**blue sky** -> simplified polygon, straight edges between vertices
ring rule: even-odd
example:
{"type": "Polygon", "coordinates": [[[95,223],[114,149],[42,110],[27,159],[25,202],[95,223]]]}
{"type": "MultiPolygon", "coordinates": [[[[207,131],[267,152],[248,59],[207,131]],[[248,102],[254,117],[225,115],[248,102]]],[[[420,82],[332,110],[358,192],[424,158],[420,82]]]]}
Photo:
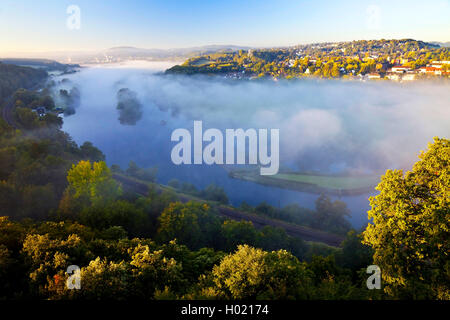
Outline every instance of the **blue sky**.
{"type": "Polygon", "coordinates": [[[66,0],[1,0],[0,5],[0,52],[18,52],[99,50],[115,46],[133,46],[147,48],[170,48],[214,44],[230,44],[256,46],[283,46],[303,43],[365,39],[411,38],[429,41],[450,41],[450,0],[397,0],[393,1],[375,0],[368,1],[360,0],[231,0],[224,1],[206,0],[152,0],[144,1],[92,0],[88,1],[66,0]],[[80,30],[71,30],[65,25],[69,15],[66,11],[69,5],[77,5],[80,9],[80,30]]]}

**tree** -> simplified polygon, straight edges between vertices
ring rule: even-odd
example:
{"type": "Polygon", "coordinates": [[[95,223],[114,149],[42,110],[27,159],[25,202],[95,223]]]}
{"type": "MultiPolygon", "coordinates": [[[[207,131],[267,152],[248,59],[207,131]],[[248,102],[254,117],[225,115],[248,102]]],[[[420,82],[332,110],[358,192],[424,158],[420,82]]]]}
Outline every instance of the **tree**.
{"type": "Polygon", "coordinates": [[[347,274],[347,270],[338,267],[335,262],[334,255],[329,255],[328,257],[318,256],[313,256],[312,261],[306,266],[313,276],[314,288],[313,297],[311,298],[320,300],[327,299],[337,300],[346,299],[354,300],[357,299],[366,298],[367,290],[366,286],[354,286],[351,281],[351,277],[347,274]]]}
{"type": "Polygon", "coordinates": [[[132,260],[130,264],[134,267],[133,274],[135,278],[135,282],[133,287],[138,293],[141,298],[151,298],[157,289],[162,290],[166,287],[177,291],[184,286],[184,280],[181,271],[182,271],[182,267],[175,259],[166,257],[162,250],[154,251],[152,252],[147,245],[139,245],[132,251],[132,260]]]}
{"type": "Polygon", "coordinates": [[[224,241],[224,249],[227,251],[231,251],[236,249],[237,245],[242,244],[252,245],[255,246],[257,242],[257,233],[251,221],[243,221],[225,220],[221,228],[221,235],[224,241]]]}
{"type": "Polygon", "coordinates": [[[81,261],[86,253],[83,249],[83,245],[81,239],[75,234],[68,236],[67,239],[51,239],[49,234],[39,235],[41,234],[28,234],[26,238],[23,242],[23,248],[22,252],[26,255],[26,262],[30,264],[29,277],[31,286],[36,294],[41,292],[45,292],[48,279],[62,270],[66,270],[67,266],[77,262],[81,261]]]}
{"type": "Polygon", "coordinates": [[[245,245],[240,245],[236,252],[225,257],[220,264],[215,266],[212,271],[213,281],[215,286],[214,290],[218,296],[230,299],[283,299],[306,298],[310,295],[309,288],[311,281],[311,275],[306,269],[304,264],[299,262],[293,255],[284,250],[268,252],[245,245]]]}
{"type": "Polygon", "coordinates": [[[333,66],[331,70],[331,76],[335,78],[338,78],[340,75],[340,69],[338,64],[333,64],[333,66]]]}
{"type": "Polygon", "coordinates": [[[133,161],[129,161],[129,166],[126,170],[126,174],[133,177],[143,180],[151,182],[153,182],[156,180],[157,168],[149,168],[143,169],[145,168],[139,168],[137,164],[133,161]]]}
{"type": "Polygon", "coordinates": [[[377,187],[381,194],[370,198],[371,209],[368,213],[370,219],[373,219],[373,224],[369,224],[364,232],[364,242],[374,249],[374,263],[381,268],[385,292],[396,298],[405,298],[450,299],[449,279],[450,263],[448,256],[450,249],[450,140],[434,138],[434,143],[428,145],[428,150],[419,155],[420,160],[414,164],[413,169],[403,174],[403,170],[388,170],[377,187]]]}
{"type": "Polygon", "coordinates": [[[51,184],[48,184],[44,186],[34,185],[28,185],[23,188],[22,195],[22,207],[23,205],[22,214],[25,217],[31,217],[37,219],[44,219],[48,217],[49,212],[53,209],[57,209],[58,205],[58,200],[55,192],[51,184]]]}
{"type": "Polygon", "coordinates": [[[90,207],[86,208],[79,214],[78,219],[83,224],[98,230],[104,230],[111,227],[118,226],[122,227],[132,236],[142,236],[147,226],[147,222],[148,220],[142,209],[137,208],[134,204],[121,200],[112,202],[106,206],[98,207],[90,207]]]}
{"type": "Polygon", "coordinates": [[[180,202],[170,203],[158,219],[160,226],[158,230],[158,239],[163,242],[167,242],[176,238],[181,243],[192,249],[196,249],[205,246],[211,245],[215,241],[215,236],[219,231],[218,219],[209,212],[210,209],[208,205],[190,201],[185,204],[180,202]]]}
{"type": "Polygon", "coordinates": [[[123,192],[120,186],[112,177],[111,172],[104,161],[99,162],[81,161],[77,165],[73,165],[69,171],[67,177],[69,185],[66,189],[63,198],[60,203],[60,208],[63,213],[70,214],[85,207],[94,206],[103,206],[115,200],[123,192]]]}
{"type": "Polygon", "coordinates": [[[175,179],[171,179],[168,183],[167,185],[175,189],[179,189],[180,188],[180,184],[179,180],[175,179]]]}
{"type": "Polygon", "coordinates": [[[137,94],[133,91],[127,88],[121,88],[117,93],[118,104],[116,108],[119,112],[119,120],[121,124],[126,125],[135,125],[142,117],[143,112],[142,111],[142,105],[137,98],[137,94]]]}
{"type": "Polygon", "coordinates": [[[229,201],[227,196],[224,190],[220,187],[213,184],[209,185],[201,192],[200,197],[206,200],[218,201],[219,202],[223,204],[228,204],[229,201]]]}
{"type": "Polygon", "coordinates": [[[132,176],[137,177],[140,169],[134,161],[130,161],[129,164],[128,168],[126,170],[126,174],[132,176]]]}
{"type": "Polygon", "coordinates": [[[83,157],[88,159],[92,161],[105,161],[105,155],[89,141],[85,141],[80,147],[80,150],[82,154],[83,157]]]}
{"type": "Polygon", "coordinates": [[[331,199],[327,196],[323,194],[315,201],[316,211],[314,217],[314,221],[312,222],[312,226],[318,228],[338,233],[345,233],[349,231],[351,226],[349,222],[346,220],[346,216],[349,216],[350,213],[345,202],[336,200],[332,203],[331,199]]]}
{"type": "Polygon", "coordinates": [[[355,230],[352,230],[347,233],[345,240],[341,244],[342,249],[339,253],[336,258],[337,262],[343,267],[348,268],[354,272],[358,271],[362,268],[366,268],[372,264],[372,260],[373,252],[370,247],[361,243],[362,238],[362,234],[357,234],[355,230]]]}
{"type": "Polygon", "coordinates": [[[71,290],[67,288],[66,283],[68,276],[64,271],[60,271],[51,278],[48,279],[48,283],[46,287],[51,300],[67,299],[98,300],[126,300],[133,291],[132,285],[130,265],[123,261],[118,263],[97,257],[95,260],[90,261],[89,265],[81,268],[80,272],[81,286],[81,290],[71,290]]]}

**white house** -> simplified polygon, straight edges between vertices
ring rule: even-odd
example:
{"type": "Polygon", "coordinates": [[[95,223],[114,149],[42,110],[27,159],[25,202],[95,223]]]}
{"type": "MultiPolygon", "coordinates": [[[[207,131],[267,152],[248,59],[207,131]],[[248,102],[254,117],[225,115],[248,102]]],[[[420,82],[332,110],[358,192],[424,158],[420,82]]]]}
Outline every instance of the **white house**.
{"type": "Polygon", "coordinates": [[[395,66],[393,67],[392,67],[391,71],[397,73],[404,73],[411,70],[411,68],[410,67],[402,66],[395,66]]]}
{"type": "Polygon", "coordinates": [[[381,79],[381,77],[379,73],[369,73],[367,76],[369,80],[380,79],[381,79]]]}
{"type": "Polygon", "coordinates": [[[402,76],[402,81],[412,81],[416,80],[416,74],[408,73],[410,74],[406,74],[402,76]]]}

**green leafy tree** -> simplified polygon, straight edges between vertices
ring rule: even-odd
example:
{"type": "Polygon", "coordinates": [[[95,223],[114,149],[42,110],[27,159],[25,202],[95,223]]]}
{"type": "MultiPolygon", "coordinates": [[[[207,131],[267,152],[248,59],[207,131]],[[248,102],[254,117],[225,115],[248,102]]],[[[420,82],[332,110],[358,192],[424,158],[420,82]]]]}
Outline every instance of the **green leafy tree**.
{"type": "Polygon", "coordinates": [[[104,206],[87,207],[79,214],[78,219],[84,225],[100,230],[104,230],[116,226],[121,226],[132,236],[141,236],[143,235],[148,224],[148,220],[143,210],[137,207],[133,204],[122,200],[118,200],[104,206]]]}
{"type": "Polygon", "coordinates": [[[381,194],[370,198],[371,209],[368,214],[373,223],[368,225],[364,233],[364,242],[374,249],[374,261],[381,269],[385,292],[394,298],[403,298],[450,299],[450,261],[448,257],[450,250],[450,141],[446,139],[435,138],[433,143],[428,145],[428,150],[420,152],[419,161],[415,163],[412,170],[404,174],[402,170],[388,170],[377,187],[381,194]]]}
{"type": "Polygon", "coordinates": [[[350,215],[350,211],[347,207],[346,203],[338,200],[333,201],[327,196],[322,194],[315,202],[316,210],[314,217],[314,221],[312,222],[312,226],[318,228],[327,230],[338,233],[345,233],[349,231],[351,227],[350,223],[345,218],[350,215]]]}
{"type": "Polygon", "coordinates": [[[214,267],[212,273],[213,281],[215,286],[212,291],[220,297],[231,299],[281,299],[308,298],[310,294],[311,275],[306,269],[304,264],[300,263],[296,257],[284,250],[268,252],[244,245],[238,247],[236,252],[225,257],[220,264],[214,267]]]}
{"type": "Polygon", "coordinates": [[[153,251],[146,245],[139,245],[132,251],[132,260],[130,264],[135,267],[133,271],[135,279],[134,288],[138,293],[141,298],[152,298],[156,290],[164,290],[166,287],[174,291],[179,291],[184,285],[185,280],[183,279],[182,272],[182,267],[175,259],[166,257],[162,250],[153,251]]]}
{"type": "Polygon", "coordinates": [[[227,251],[231,251],[235,250],[237,246],[241,244],[245,244],[249,245],[256,246],[258,241],[258,234],[251,221],[243,221],[227,220],[222,224],[220,236],[222,236],[224,243],[224,249],[227,251]]]}
{"type": "Polygon", "coordinates": [[[105,155],[89,141],[85,141],[80,147],[80,150],[82,154],[83,157],[91,160],[92,161],[105,161],[105,155]]]}
{"type": "Polygon", "coordinates": [[[372,264],[372,260],[373,252],[371,248],[365,244],[361,243],[362,235],[353,230],[348,232],[346,237],[342,244],[342,251],[337,255],[336,260],[341,267],[348,268],[355,272],[372,264]]]}
{"type": "Polygon", "coordinates": [[[67,177],[69,185],[66,190],[63,198],[60,204],[60,210],[64,213],[71,213],[79,211],[84,207],[95,206],[103,206],[115,200],[123,192],[120,186],[112,177],[111,172],[104,161],[91,163],[90,161],[80,161],[77,165],[73,165],[69,171],[67,177]]]}
{"type": "Polygon", "coordinates": [[[191,201],[185,204],[179,202],[171,203],[162,213],[158,219],[159,223],[158,235],[157,236],[160,241],[165,242],[176,239],[182,244],[186,245],[193,250],[201,247],[211,245],[214,240],[214,235],[218,233],[219,229],[218,219],[209,212],[211,208],[206,204],[202,204],[191,201]]]}
{"type": "Polygon", "coordinates": [[[217,201],[223,204],[228,204],[229,201],[224,189],[213,184],[212,184],[208,186],[201,192],[200,196],[204,199],[208,200],[217,201]]]}

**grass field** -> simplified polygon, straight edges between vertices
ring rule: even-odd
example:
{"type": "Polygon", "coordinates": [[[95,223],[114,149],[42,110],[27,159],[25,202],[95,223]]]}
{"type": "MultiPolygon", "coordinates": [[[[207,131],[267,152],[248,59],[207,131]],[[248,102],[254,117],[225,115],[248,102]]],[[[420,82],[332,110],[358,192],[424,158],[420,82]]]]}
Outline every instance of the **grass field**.
{"type": "Polygon", "coordinates": [[[205,59],[200,59],[191,64],[193,65],[196,66],[202,66],[212,64],[212,61],[205,59]]]}
{"type": "Polygon", "coordinates": [[[291,181],[296,182],[313,184],[324,188],[345,190],[346,189],[352,189],[368,187],[377,185],[379,181],[379,176],[324,176],[320,175],[298,174],[291,173],[291,174],[282,173],[273,176],[270,178],[278,179],[286,181],[291,181]]]}
{"type": "Polygon", "coordinates": [[[375,186],[380,182],[380,176],[376,175],[350,175],[318,174],[302,172],[294,172],[290,173],[286,172],[277,174],[272,176],[264,176],[260,175],[258,170],[247,170],[230,170],[228,173],[230,177],[253,182],[264,185],[293,190],[318,194],[324,193],[341,196],[366,194],[374,191],[375,186]]]}

